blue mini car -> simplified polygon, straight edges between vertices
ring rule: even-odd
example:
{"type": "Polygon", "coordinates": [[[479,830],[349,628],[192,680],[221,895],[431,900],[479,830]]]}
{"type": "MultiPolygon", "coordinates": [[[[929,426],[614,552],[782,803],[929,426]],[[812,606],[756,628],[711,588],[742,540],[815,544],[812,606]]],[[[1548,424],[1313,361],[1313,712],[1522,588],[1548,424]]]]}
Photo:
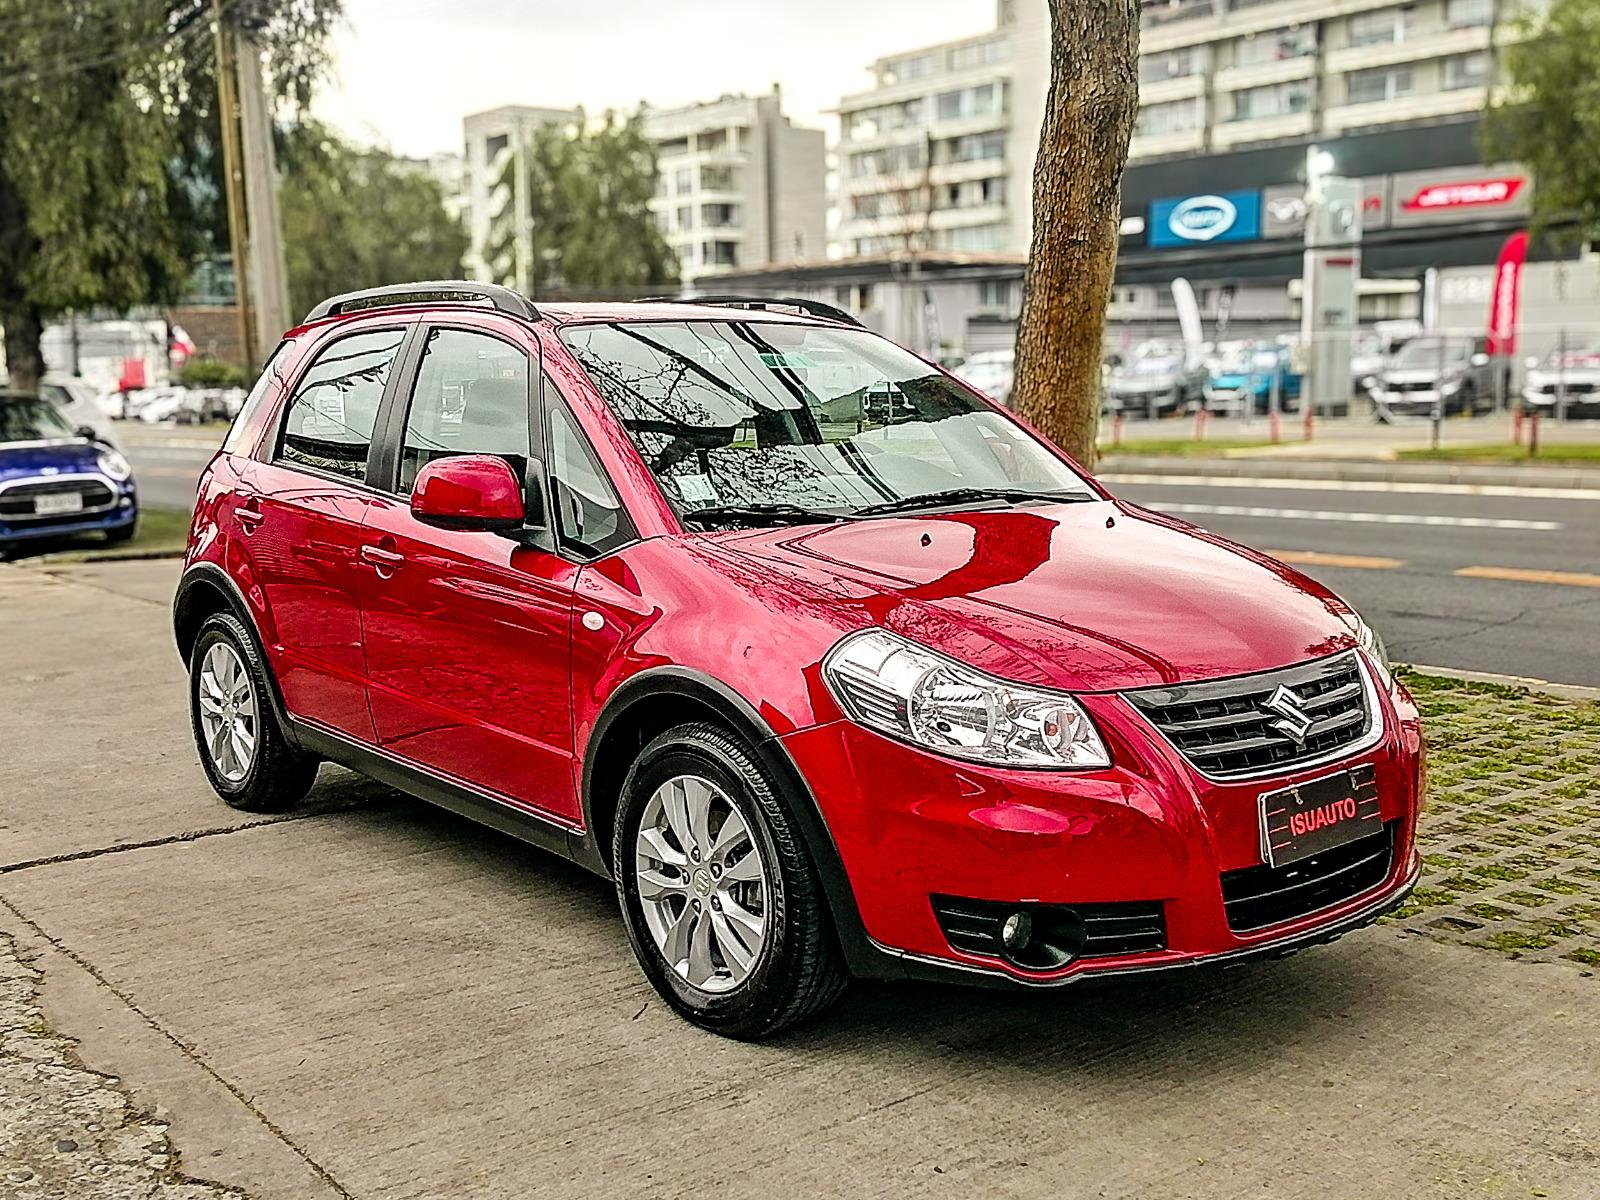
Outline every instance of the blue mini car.
{"type": "Polygon", "coordinates": [[[111,542],[127,541],[134,535],[138,517],[137,493],[129,462],[114,448],[93,438],[91,429],[76,430],[53,404],[34,395],[0,390],[0,554],[24,540],[100,532],[111,542]]]}

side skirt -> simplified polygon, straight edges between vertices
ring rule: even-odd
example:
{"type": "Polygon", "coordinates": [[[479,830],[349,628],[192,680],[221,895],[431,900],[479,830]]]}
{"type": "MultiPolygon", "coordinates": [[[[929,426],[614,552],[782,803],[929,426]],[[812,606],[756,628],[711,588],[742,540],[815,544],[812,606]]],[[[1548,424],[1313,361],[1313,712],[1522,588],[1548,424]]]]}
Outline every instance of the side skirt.
{"type": "Polygon", "coordinates": [[[583,832],[526,811],[494,795],[432,773],[374,747],[353,740],[317,724],[290,717],[293,740],[304,751],[343,766],[461,816],[565,858],[600,875],[609,875],[583,832]]]}

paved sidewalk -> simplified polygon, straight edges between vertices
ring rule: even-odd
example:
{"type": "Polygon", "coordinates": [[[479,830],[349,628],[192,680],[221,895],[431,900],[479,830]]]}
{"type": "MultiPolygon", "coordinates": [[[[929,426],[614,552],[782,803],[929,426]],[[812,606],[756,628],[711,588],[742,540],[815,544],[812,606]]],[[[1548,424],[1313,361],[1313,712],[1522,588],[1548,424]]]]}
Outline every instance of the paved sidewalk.
{"type": "MultiPolygon", "coordinates": [[[[43,1043],[117,1079],[74,1074],[60,1096],[9,1091],[32,1105],[0,1173],[5,1200],[101,1195],[40,1182],[61,1154],[99,1163],[101,1151],[55,1151],[77,1103],[154,1116],[138,1128],[145,1176],[107,1197],[211,1200],[215,1183],[177,1192],[186,1174],[235,1187],[256,1200],[839,1195],[843,1196],[1410,1200],[1530,1196],[1594,1200],[1600,1169],[1600,980],[1553,941],[1546,962],[1513,961],[1425,923],[1450,908],[1423,910],[1280,963],[1024,996],[920,986],[858,987],[823,1021],[765,1046],[733,1044],[691,1030],[657,1002],[630,959],[608,886],[571,866],[341,772],[326,768],[308,810],[261,822],[224,808],[207,791],[185,729],[183,676],[165,627],[174,563],[41,571],[0,567],[0,927],[42,977],[1,965],[0,1047],[43,1043]]],[[[1505,725],[1440,718],[1435,759],[1441,797],[1543,705],[1505,708],[1505,725]]],[[[1437,801],[1427,836],[1459,810],[1437,801]]],[[[1429,702],[1473,704],[1452,684],[1429,702]]]]}

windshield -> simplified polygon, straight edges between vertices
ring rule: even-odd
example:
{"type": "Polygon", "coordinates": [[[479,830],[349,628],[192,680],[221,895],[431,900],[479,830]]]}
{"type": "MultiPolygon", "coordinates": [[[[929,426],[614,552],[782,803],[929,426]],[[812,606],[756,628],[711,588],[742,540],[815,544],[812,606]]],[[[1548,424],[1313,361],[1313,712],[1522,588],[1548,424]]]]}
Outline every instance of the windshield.
{"type": "Polygon", "coordinates": [[[1448,365],[1464,362],[1469,356],[1471,343],[1463,341],[1442,341],[1436,338],[1412,340],[1400,349],[1394,360],[1396,366],[1414,368],[1435,367],[1442,361],[1448,365]]]}
{"type": "Polygon", "coordinates": [[[961,488],[991,488],[1094,497],[1084,481],[1033,437],[921,360],[870,332],[809,325],[728,321],[604,323],[569,327],[560,334],[623,426],[671,502],[683,512],[711,506],[788,505],[838,513],[961,488]]]}
{"type": "Polygon", "coordinates": [[[25,396],[0,397],[0,443],[25,442],[58,439],[70,439],[76,436],[74,429],[54,406],[42,399],[25,396]]]}

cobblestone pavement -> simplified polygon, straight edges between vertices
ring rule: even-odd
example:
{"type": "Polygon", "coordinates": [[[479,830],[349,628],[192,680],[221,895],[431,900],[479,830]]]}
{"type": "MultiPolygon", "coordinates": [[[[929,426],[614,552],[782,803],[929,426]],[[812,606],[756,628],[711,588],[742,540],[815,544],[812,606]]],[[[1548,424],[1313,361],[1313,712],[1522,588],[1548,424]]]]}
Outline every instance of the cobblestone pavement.
{"type": "Polygon", "coordinates": [[[0,1197],[12,1200],[216,1200],[241,1196],[232,1189],[183,1178],[164,1122],[135,1110],[116,1079],[91,1070],[78,1060],[71,1041],[46,1027],[35,1002],[40,975],[20,959],[13,941],[0,933],[0,1197]]]}
{"type": "Polygon", "coordinates": [[[1410,904],[1390,919],[1439,939],[1485,947],[1513,957],[1545,961],[1564,959],[1589,967],[1600,967],[1600,703],[1567,700],[1491,685],[1412,675],[1405,679],[1423,710],[1430,749],[1430,797],[1419,835],[1424,857],[1423,878],[1410,904]]]}

